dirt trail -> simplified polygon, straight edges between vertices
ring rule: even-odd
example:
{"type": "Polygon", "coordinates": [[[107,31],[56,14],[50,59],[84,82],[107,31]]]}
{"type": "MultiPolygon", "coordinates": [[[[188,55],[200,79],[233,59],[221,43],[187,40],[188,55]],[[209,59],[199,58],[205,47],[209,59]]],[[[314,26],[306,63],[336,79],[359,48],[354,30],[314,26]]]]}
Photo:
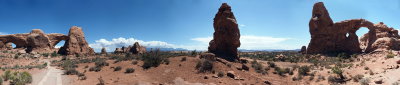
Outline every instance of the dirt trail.
{"type": "Polygon", "coordinates": [[[47,63],[47,70],[44,71],[44,72],[34,75],[34,79],[35,78],[32,84],[35,85],[62,85],[62,81],[63,79],[62,75],[63,71],[59,69],[58,69],[55,67],[50,66],[51,63],[47,59],[42,61],[48,62],[47,63]]]}

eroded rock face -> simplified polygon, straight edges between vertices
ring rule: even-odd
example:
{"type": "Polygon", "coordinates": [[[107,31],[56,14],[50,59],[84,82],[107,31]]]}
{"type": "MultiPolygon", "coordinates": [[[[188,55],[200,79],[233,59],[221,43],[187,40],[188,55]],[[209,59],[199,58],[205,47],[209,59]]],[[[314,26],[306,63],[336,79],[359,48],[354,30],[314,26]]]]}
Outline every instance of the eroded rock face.
{"type": "Polygon", "coordinates": [[[240,39],[239,41],[240,35],[239,28],[233,13],[232,14],[231,8],[228,4],[224,3],[223,3],[219,10],[214,19],[214,25],[213,23],[214,29],[213,40],[211,40],[209,44],[208,51],[215,54],[218,58],[219,57],[223,58],[229,61],[235,61],[239,60],[237,49],[239,46],[240,48],[240,39]]]}
{"type": "Polygon", "coordinates": [[[306,50],[306,46],[302,46],[299,52],[299,53],[306,54],[307,53],[306,50]]]}
{"type": "Polygon", "coordinates": [[[101,54],[107,54],[106,49],[103,47],[101,50],[101,54]]]}
{"type": "Polygon", "coordinates": [[[26,50],[26,52],[31,53],[33,52],[38,53],[49,53],[55,51],[53,50],[57,50],[54,47],[56,44],[62,40],[66,40],[69,38],[65,35],[56,33],[49,34],[45,34],[42,30],[38,29],[34,29],[29,33],[18,34],[4,35],[0,35],[0,41],[6,46],[1,46],[0,44],[0,48],[3,48],[12,49],[11,43],[14,43],[16,46],[16,48],[25,48],[26,50]]]}
{"type": "Polygon", "coordinates": [[[146,49],[146,47],[142,46],[137,42],[135,42],[132,47],[132,45],[131,45],[127,47],[124,46],[120,48],[115,48],[117,49],[113,52],[116,53],[127,53],[138,54],[142,54],[147,52],[146,49]]]}
{"type": "Polygon", "coordinates": [[[74,26],[70,28],[68,36],[69,39],[67,40],[66,41],[63,47],[62,46],[58,52],[59,54],[68,55],[73,55],[77,54],[84,55],[92,55],[94,54],[94,50],[90,47],[85,39],[84,33],[83,32],[81,28],[76,26],[74,26]]]}
{"type": "Polygon", "coordinates": [[[123,53],[125,52],[121,49],[123,48],[116,48],[114,52],[116,54],[123,53]]]}
{"type": "Polygon", "coordinates": [[[397,34],[397,30],[388,27],[382,23],[373,25],[373,23],[367,20],[363,19],[352,19],[334,23],[331,19],[327,10],[322,2],[317,2],[319,3],[314,4],[312,15],[312,17],[309,23],[309,27],[311,36],[311,39],[307,49],[307,53],[313,54],[318,53],[339,53],[343,52],[351,54],[353,53],[368,52],[375,51],[379,49],[399,49],[399,45],[394,44],[399,41],[399,35],[397,34]],[[356,31],[362,27],[365,27],[369,29],[369,32],[360,39],[361,45],[357,36],[356,31]],[[376,41],[379,40],[379,42],[376,41]]]}

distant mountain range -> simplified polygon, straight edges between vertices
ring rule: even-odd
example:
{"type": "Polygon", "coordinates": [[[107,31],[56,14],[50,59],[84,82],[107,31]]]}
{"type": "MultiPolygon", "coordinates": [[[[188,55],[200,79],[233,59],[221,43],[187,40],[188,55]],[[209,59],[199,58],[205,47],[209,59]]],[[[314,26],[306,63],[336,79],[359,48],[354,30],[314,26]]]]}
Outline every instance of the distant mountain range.
{"type": "MultiPolygon", "coordinates": [[[[254,50],[240,49],[238,50],[241,52],[249,52],[264,51],[274,52],[287,51],[300,51],[300,49],[287,50],[283,49],[268,49],[254,50]]],[[[193,51],[191,50],[190,50],[182,48],[146,48],[147,51],[150,51],[151,49],[155,50],[156,49],[160,49],[160,51],[193,51]]],[[[200,49],[199,51],[201,51],[200,49]]]]}

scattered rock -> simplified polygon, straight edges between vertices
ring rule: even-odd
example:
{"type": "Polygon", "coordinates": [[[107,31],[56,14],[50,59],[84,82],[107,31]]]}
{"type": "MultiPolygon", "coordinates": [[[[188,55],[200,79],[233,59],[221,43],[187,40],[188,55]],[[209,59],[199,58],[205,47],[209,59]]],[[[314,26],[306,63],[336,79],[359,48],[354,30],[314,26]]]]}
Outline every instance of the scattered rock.
{"type": "Polygon", "coordinates": [[[234,71],[228,71],[227,74],[228,77],[235,79],[236,78],[235,75],[234,71]]]}
{"type": "Polygon", "coordinates": [[[248,60],[246,59],[240,59],[240,63],[245,64],[249,63],[248,62],[248,60]]]}
{"type": "Polygon", "coordinates": [[[376,85],[377,84],[382,84],[383,83],[383,79],[379,79],[374,81],[376,85]]]}
{"type": "Polygon", "coordinates": [[[264,81],[264,84],[268,85],[272,85],[271,82],[268,81],[264,81]]]}
{"type": "Polygon", "coordinates": [[[239,28],[236,20],[233,13],[232,14],[231,8],[227,3],[223,3],[219,9],[214,19],[214,30],[213,41],[212,39],[209,43],[208,51],[215,54],[218,57],[220,57],[229,61],[237,61],[239,60],[237,47],[240,47],[240,39],[239,41],[240,35],[239,28]]]}
{"type": "Polygon", "coordinates": [[[248,71],[249,71],[249,67],[247,65],[243,64],[242,65],[242,69],[248,71]]]}
{"type": "Polygon", "coordinates": [[[65,43],[63,47],[62,46],[58,52],[59,54],[68,55],[73,55],[77,54],[86,55],[92,55],[94,54],[94,50],[91,48],[89,46],[86,40],[83,32],[81,28],[76,26],[74,26],[70,28],[68,36],[69,38],[65,43]]]}

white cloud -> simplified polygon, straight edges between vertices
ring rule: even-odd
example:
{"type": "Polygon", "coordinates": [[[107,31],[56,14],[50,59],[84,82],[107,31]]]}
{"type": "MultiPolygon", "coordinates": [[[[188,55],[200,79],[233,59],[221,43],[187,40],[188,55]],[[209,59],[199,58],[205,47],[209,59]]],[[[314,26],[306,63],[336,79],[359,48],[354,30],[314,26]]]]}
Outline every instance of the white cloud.
{"type": "Polygon", "coordinates": [[[0,32],[0,35],[8,35],[8,33],[2,32],[0,32]]]}
{"type": "MultiPolygon", "coordinates": [[[[125,38],[119,37],[121,38],[115,38],[111,40],[101,39],[95,41],[95,43],[90,44],[89,43],[90,47],[94,48],[97,52],[101,50],[102,47],[106,47],[107,51],[111,52],[115,50],[115,48],[119,48],[123,46],[127,47],[127,46],[131,45],[135,42],[139,42],[140,44],[149,48],[181,48],[191,50],[203,50],[201,51],[207,50],[209,43],[212,39],[212,37],[206,37],[192,38],[191,40],[195,41],[196,42],[190,45],[176,45],[161,41],[146,41],[140,40],[133,38],[125,38]]],[[[239,49],[257,50],[268,49],[295,49],[288,46],[281,43],[288,40],[291,38],[280,38],[265,36],[264,36],[243,35],[240,37],[241,45],[239,49]]]]}
{"type": "Polygon", "coordinates": [[[139,42],[141,46],[142,45],[147,47],[156,48],[171,48],[175,47],[175,45],[167,43],[168,42],[156,41],[145,41],[132,38],[125,38],[119,37],[121,38],[115,38],[109,41],[110,40],[102,39],[96,40],[95,43],[89,44],[89,46],[93,48],[97,51],[98,51],[104,47],[105,47],[107,51],[111,52],[115,50],[115,48],[121,48],[123,46],[128,47],[126,46],[132,45],[136,42],[139,42]]]}
{"type": "Polygon", "coordinates": [[[247,25],[241,24],[239,24],[239,29],[245,28],[246,26],[247,25]]]}

